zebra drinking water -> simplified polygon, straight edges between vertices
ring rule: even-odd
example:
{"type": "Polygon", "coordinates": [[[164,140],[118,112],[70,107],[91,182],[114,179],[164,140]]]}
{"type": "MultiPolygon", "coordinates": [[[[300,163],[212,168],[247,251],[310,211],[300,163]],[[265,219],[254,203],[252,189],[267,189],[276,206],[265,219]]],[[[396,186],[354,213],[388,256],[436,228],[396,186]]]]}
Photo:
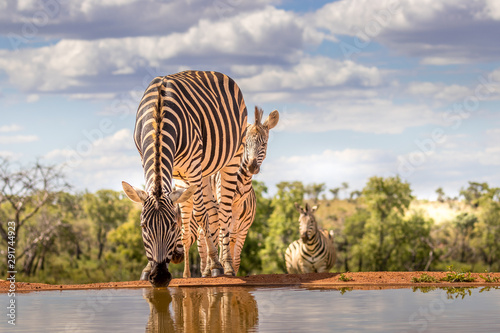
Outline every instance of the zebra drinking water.
{"type": "Polygon", "coordinates": [[[316,210],[317,206],[310,208],[307,203],[303,209],[296,203],[295,205],[300,213],[299,221],[300,225],[299,227],[301,238],[290,244],[285,253],[286,267],[289,274],[320,272],[328,272],[334,266],[336,259],[336,253],[333,236],[333,231],[328,232],[320,230],[313,214],[316,210]]]}
{"type": "Polygon", "coordinates": [[[222,266],[217,255],[217,251],[212,242],[206,242],[211,268],[231,274],[233,270],[229,247],[229,224],[232,214],[231,207],[236,186],[237,172],[241,159],[246,134],[247,112],[241,91],[235,82],[225,75],[217,72],[187,71],[157,78],[150,83],[143,96],[137,112],[134,136],[135,143],[141,157],[146,182],[145,191],[134,187],[125,182],[121,183],[125,192],[130,199],[143,205],[141,216],[142,236],[149,264],[145,269],[141,278],[146,278],[155,286],[167,286],[172,278],[167,266],[173,259],[178,261],[181,250],[178,242],[181,219],[189,219],[194,208],[195,218],[202,229],[208,232],[207,208],[211,203],[205,199],[202,179],[218,172],[221,174],[221,198],[218,209],[220,232],[223,236],[222,259],[222,266]],[[172,178],[183,180],[189,187],[184,189],[172,190],[172,178]],[[176,204],[180,204],[181,213],[176,209],[176,204]]]}

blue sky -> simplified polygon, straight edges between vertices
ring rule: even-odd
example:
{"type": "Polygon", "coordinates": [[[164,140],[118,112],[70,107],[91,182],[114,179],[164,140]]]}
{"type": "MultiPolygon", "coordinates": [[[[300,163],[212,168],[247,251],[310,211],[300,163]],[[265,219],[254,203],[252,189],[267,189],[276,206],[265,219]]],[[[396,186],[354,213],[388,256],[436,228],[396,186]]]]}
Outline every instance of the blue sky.
{"type": "Polygon", "coordinates": [[[17,163],[28,164],[38,159],[49,164],[64,164],[68,179],[77,190],[120,189],[122,179],[139,186],[144,183],[140,161],[132,137],[136,109],[145,87],[153,77],[187,69],[216,70],[232,76],[241,87],[249,111],[256,105],[262,106],[267,114],[276,108],[280,113],[280,124],[272,131],[267,158],[257,179],[265,182],[273,193],[275,184],[281,181],[325,182],[330,189],[348,181],[352,190],[362,188],[369,177],[400,175],[409,182],[418,198],[435,198],[435,188],[442,187],[448,195],[454,196],[470,181],[488,182],[492,186],[500,186],[500,65],[498,35],[500,28],[500,3],[495,0],[462,1],[458,0],[386,0],[376,1],[248,0],[180,1],[154,0],[22,0],[0,2],[0,155],[17,163]]]}

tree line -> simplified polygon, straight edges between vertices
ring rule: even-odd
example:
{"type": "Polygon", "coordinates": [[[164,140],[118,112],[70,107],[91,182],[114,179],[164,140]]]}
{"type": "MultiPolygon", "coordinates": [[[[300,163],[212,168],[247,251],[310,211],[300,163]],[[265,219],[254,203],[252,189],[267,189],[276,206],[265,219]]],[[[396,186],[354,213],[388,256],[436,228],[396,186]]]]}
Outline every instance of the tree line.
{"type": "MultiPolygon", "coordinates": [[[[440,205],[460,205],[463,209],[446,221],[437,224],[421,211],[410,209],[410,204],[416,200],[409,184],[398,177],[374,177],[368,180],[363,189],[350,191],[347,182],[334,189],[327,189],[325,184],[304,184],[298,181],[277,183],[274,196],[267,195],[268,189],[263,182],[253,181],[258,203],[256,217],[247,237],[241,257],[240,275],[268,273],[286,273],[284,253],[290,243],[299,238],[298,223],[299,214],[293,203],[305,201],[320,206],[315,216],[323,228],[334,230],[338,258],[334,271],[397,271],[444,270],[452,264],[457,269],[481,272],[500,270],[500,188],[494,188],[485,183],[470,182],[462,189],[458,198],[448,198],[440,187],[436,191],[440,205]],[[328,198],[325,193],[330,193],[334,198],[328,198]]],[[[28,167],[18,167],[6,160],[0,160],[0,232],[1,240],[0,255],[6,259],[0,261],[0,271],[7,272],[8,221],[16,223],[15,257],[18,280],[54,283],[82,283],[91,282],[137,280],[146,262],[140,228],[140,207],[127,199],[123,193],[104,189],[94,193],[86,192],[75,193],[59,168],[38,163],[28,167]]],[[[195,245],[190,251],[193,276],[199,275],[199,259],[195,245]]],[[[174,277],[182,277],[183,263],[169,267],[174,277]]]]}

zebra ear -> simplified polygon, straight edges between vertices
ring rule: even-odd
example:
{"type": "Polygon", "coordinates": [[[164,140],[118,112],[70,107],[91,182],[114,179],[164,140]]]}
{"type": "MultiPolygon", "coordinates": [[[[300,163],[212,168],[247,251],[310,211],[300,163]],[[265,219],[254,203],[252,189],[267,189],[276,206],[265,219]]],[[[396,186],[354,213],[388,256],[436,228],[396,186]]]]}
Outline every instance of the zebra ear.
{"type": "Polygon", "coordinates": [[[275,111],[272,111],[265,121],[263,125],[265,127],[269,130],[273,128],[278,124],[279,118],[279,113],[277,110],[273,110],[275,111]]]}
{"type": "Polygon", "coordinates": [[[197,188],[197,185],[193,185],[186,189],[180,189],[176,190],[169,194],[169,197],[172,202],[172,203],[176,204],[181,203],[187,200],[193,195],[197,188]]]}
{"type": "Polygon", "coordinates": [[[122,181],[122,186],[125,193],[129,199],[135,202],[143,204],[147,198],[147,194],[145,191],[136,188],[124,181],[122,181]]]}
{"type": "Polygon", "coordinates": [[[254,125],[256,125],[261,124],[263,115],[263,110],[257,106],[255,106],[255,121],[254,125]]]}

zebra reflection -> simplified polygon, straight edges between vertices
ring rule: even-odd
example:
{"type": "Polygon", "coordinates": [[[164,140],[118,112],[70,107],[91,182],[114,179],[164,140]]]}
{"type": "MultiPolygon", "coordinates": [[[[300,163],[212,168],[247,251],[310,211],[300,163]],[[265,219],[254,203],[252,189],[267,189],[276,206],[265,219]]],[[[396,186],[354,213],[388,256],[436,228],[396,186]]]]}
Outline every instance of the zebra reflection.
{"type": "Polygon", "coordinates": [[[249,288],[227,287],[208,287],[202,288],[184,287],[177,287],[166,289],[144,289],[143,296],[150,306],[150,313],[145,332],[247,332],[256,328],[258,321],[258,313],[257,302],[249,292],[249,288]]]}

